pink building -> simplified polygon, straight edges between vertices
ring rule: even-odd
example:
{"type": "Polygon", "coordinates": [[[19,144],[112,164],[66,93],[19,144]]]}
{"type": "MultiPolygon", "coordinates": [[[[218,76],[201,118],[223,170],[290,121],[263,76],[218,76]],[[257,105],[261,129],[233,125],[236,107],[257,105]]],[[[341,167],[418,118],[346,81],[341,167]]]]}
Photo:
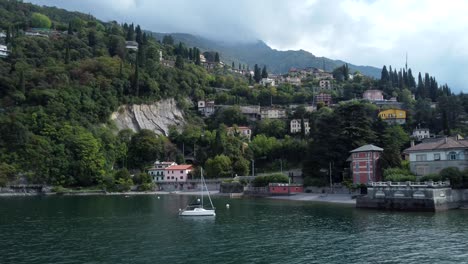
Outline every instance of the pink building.
{"type": "Polygon", "coordinates": [[[363,94],[363,99],[365,99],[371,101],[384,101],[383,92],[379,90],[366,90],[363,94]]]}
{"type": "Polygon", "coordinates": [[[380,158],[384,149],[373,145],[365,145],[351,151],[351,155],[350,159],[351,163],[351,170],[354,184],[367,184],[373,182],[382,181],[382,176],[380,164],[380,158]]]}
{"type": "Polygon", "coordinates": [[[165,178],[164,172],[166,168],[170,166],[176,165],[178,164],[172,161],[167,161],[159,162],[161,161],[156,161],[154,164],[154,166],[148,170],[148,174],[152,177],[154,182],[162,182],[166,179],[165,178]]]}
{"type": "Polygon", "coordinates": [[[325,106],[330,106],[332,103],[332,96],[329,94],[323,93],[321,93],[315,96],[315,100],[317,104],[321,102],[323,102],[325,106]]]}
{"type": "Polygon", "coordinates": [[[191,175],[191,173],[193,169],[192,165],[173,165],[166,168],[165,167],[164,174],[164,182],[186,182],[191,175]]]}

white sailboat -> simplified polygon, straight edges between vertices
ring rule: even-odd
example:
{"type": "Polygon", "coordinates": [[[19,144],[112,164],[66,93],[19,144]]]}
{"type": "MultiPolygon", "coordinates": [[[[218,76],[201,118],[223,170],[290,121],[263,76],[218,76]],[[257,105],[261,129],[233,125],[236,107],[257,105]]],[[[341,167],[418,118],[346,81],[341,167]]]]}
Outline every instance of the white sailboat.
{"type": "Polygon", "coordinates": [[[214,207],[205,181],[203,175],[203,170],[201,167],[201,198],[197,199],[197,202],[193,204],[188,205],[185,209],[179,209],[179,215],[182,216],[215,216],[215,207],[214,207]],[[205,189],[211,206],[210,208],[205,208],[204,205],[204,195],[205,189]]]}

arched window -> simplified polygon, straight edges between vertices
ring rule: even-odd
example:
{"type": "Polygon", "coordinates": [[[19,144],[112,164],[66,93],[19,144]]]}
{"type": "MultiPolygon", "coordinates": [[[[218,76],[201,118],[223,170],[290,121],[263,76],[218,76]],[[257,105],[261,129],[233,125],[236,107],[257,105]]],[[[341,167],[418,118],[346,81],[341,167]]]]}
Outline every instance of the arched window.
{"type": "Polygon", "coordinates": [[[456,152],[449,152],[449,160],[456,160],[457,159],[457,155],[456,152]]]}

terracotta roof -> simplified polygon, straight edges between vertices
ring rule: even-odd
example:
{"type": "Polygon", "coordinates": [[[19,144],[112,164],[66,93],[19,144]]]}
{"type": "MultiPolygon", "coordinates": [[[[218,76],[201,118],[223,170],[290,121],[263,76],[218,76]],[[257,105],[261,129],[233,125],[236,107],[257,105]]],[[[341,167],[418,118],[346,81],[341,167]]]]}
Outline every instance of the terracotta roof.
{"type": "Polygon", "coordinates": [[[382,148],[369,144],[367,145],[365,145],[351,151],[350,151],[351,153],[360,152],[374,151],[378,151],[382,152],[383,150],[382,148]]]}
{"type": "Polygon", "coordinates": [[[452,137],[448,137],[446,138],[432,139],[424,141],[424,142],[409,148],[404,151],[405,152],[415,152],[419,151],[436,150],[455,149],[464,148],[468,148],[468,140],[458,140],[452,137]]]}
{"type": "Polygon", "coordinates": [[[192,165],[172,165],[174,166],[170,166],[166,168],[164,169],[166,170],[184,170],[191,169],[192,167],[192,165]]]}

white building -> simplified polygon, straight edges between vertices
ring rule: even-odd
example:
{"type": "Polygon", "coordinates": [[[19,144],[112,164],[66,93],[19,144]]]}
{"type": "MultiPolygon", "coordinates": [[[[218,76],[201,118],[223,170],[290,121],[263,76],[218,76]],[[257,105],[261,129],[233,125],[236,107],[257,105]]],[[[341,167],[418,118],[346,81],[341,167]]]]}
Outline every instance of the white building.
{"type": "Polygon", "coordinates": [[[467,161],[468,145],[468,141],[460,137],[444,137],[446,138],[427,139],[417,145],[413,145],[404,151],[405,154],[409,156],[410,167],[411,171],[417,175],[424,175],[436,173],[439,173],[442,169],[450,167],[455,167],[463,171],[468,168],[467,161]]]}
{"type": "MultiPolygon", "coordinates": [[[[301,119],[294,119],[290,121],[290,133],[292,134],[299,133],[302,131],[301,124],[301,119]]],[[[304,120],[305,134],[309,134],[310,132],[309,120],[306,119],[304,120]]]]}
{"type": "Polygon", "coordinates": [[[416,128],[418,129],[414,129],[413,132],[412,136],[417,139],[420,140],[424,139],[425,138],[430,138],[430,133],[429,129],[425,128],[416,128]]]}
{"type": "Polygon", "coordinates": [[[260,113],[261,119],[279,119],[286,118],[286,111],[285,109],[269,108],[261,108],[260,113]]]}
{"type": "Polygon", "coordinates": [[[213,115],[215,111],[215,102],[213,101],[198,101],[198,111],[203,115],[207,117],[213,115]]]}
{"type": "Polygon", "coordinates": [[[135,41],[127,41],[125,42],[126,46],[126,49],[137,50],[138,50],[138,43],[135,41]]]}
{"type": "Polygon", "coordinates": [[[169,161],[162,162],[158,161],[157,160],[154,164],[153,168],[151,168],[148,170],[148,174],[153,178],[153,182],[164,182],[164,172],[166,168],[170,166],[177,165],[175,162],[169,161]]]}
{"type": "Polygon", "coordinates": [[[294,85],[301,85],[301,79],[298,77],[287,77],[286,80],[286,82],[294,85]]]}
{"type": "Polygon", "coordinates": [[[0,44],[0,57],[7,57],[9,52],[7,46],[3,45],[0,44]]]}
{"type": "Polygon", "coordinates": [[[319,83],[320,88],[323,89],[329,90],[332,89],[332,85],[330,80],[320,80],[319,83]]]}
{"type": "Polygon", "coordinates": [[[260,82],[260,84],[266,87],[269,86],[275,86],[275,81],[274,79],[266,78],[262,78],[260,82]]]}

